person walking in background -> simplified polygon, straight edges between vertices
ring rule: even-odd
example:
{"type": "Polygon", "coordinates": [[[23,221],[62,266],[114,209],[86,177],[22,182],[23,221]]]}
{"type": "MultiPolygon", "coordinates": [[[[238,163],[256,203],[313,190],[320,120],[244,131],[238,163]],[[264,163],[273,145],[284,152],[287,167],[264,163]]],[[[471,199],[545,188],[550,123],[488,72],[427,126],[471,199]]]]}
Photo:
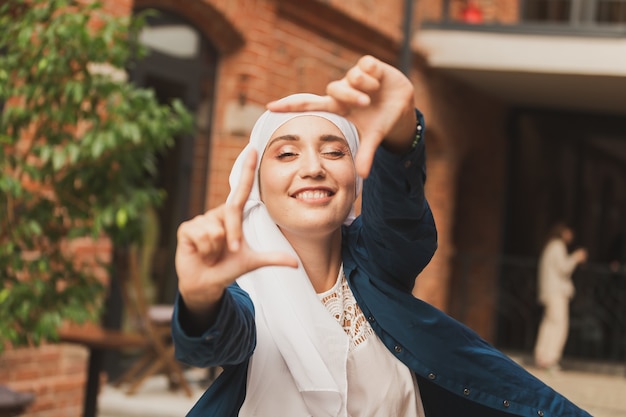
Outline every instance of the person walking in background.
{"type": "Polygon", "coordinates": [[[563,351],[567,340],[569,327],[569,304],[575,293],[575,289],[571,277],[574,270],[579,264],[587,260],[587,250],[581,247],[569,254],[568,245],[572,243],[574,238],[574,232],[569,226],[561,222],[554,226],[549,234],[539,260],[538,279],[538,301],[543,307],[543,315],[540,325],[534,351],[535,363],[539,368],[550,370],[558,370],[563,351]]]}

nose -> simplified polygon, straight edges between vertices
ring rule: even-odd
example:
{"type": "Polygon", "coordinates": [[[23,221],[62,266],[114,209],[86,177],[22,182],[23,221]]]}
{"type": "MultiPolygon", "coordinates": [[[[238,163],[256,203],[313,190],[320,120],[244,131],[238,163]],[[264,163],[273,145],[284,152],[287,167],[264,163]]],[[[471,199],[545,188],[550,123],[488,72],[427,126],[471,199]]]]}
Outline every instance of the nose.
{"type": "Polygon", "coordinates": [[[312,178],[321,178],[325,177],[326,171],[323,162],[323,160],[319,154],[315,152],[308,152],[303,154],[300,160],[301,164],[300,169],[300,176],[303,178],[309,177],[312,178]]]}

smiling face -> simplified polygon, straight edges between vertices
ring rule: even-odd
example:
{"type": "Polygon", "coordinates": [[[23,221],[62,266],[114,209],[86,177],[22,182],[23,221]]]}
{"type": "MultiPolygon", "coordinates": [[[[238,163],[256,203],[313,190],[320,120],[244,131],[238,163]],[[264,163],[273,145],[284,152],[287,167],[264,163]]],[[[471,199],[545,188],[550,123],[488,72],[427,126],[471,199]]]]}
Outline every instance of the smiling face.
{"type": "Polygon", "coordinates": [[[330,235],[337,232],[350,212],[356,196],[356,175],[354,163],[349,147],[343,135],[337,126],[324,118],[315,116],[298,116],[281,125],[272,135],[263,154],[259,170],[259,182],[261,197],[270,215],[286,236],[294,235],[309,237],[330,235]]]}

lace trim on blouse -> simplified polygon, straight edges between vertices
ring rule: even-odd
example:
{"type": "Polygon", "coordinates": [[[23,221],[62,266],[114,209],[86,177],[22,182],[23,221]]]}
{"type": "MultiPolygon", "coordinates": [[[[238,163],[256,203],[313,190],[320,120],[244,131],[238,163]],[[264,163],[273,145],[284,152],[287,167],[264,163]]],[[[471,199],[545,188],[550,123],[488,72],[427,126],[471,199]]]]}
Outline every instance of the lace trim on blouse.
{"type": "Polygon", "coordinates": [[[357,303],[352,292],[349,287],[342,266],[336,284],[328,291],[318,294],[318,296],[326,308],[338,322],[342,327],[350,340],[349,352],[351,352],[364,342],[374,332],[357,303]]]}

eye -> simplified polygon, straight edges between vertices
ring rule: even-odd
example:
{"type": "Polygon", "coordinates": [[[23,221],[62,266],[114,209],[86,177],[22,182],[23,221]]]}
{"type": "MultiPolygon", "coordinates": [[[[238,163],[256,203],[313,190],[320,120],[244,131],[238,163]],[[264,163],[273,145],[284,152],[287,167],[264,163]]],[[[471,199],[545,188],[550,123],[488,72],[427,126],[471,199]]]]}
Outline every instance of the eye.
{"type": "Polygon", "coordinates": [[[295,158],[297,155],[297,153],[289,151],[281,151],[277,153],[276,158],[280,160],[287,160],[295,158]]]}
{"type": "Polygon", "coordinates": [[[346,155],[350,155],[350,151],[346,144],[341,142],[333,141],[335,142],[325,144],[321,149],[321,155],[325,158],[333,160],[340,159],[346,156],[346,155]]]}
{"type": "Polygon", "coordinates": [[[339,159],[345,156],[346,154],[344,151],[340,150],[329,150],[331,151],[326,151],[322,153],[325,157],[327,157],[331,159],[339,159]]]}

